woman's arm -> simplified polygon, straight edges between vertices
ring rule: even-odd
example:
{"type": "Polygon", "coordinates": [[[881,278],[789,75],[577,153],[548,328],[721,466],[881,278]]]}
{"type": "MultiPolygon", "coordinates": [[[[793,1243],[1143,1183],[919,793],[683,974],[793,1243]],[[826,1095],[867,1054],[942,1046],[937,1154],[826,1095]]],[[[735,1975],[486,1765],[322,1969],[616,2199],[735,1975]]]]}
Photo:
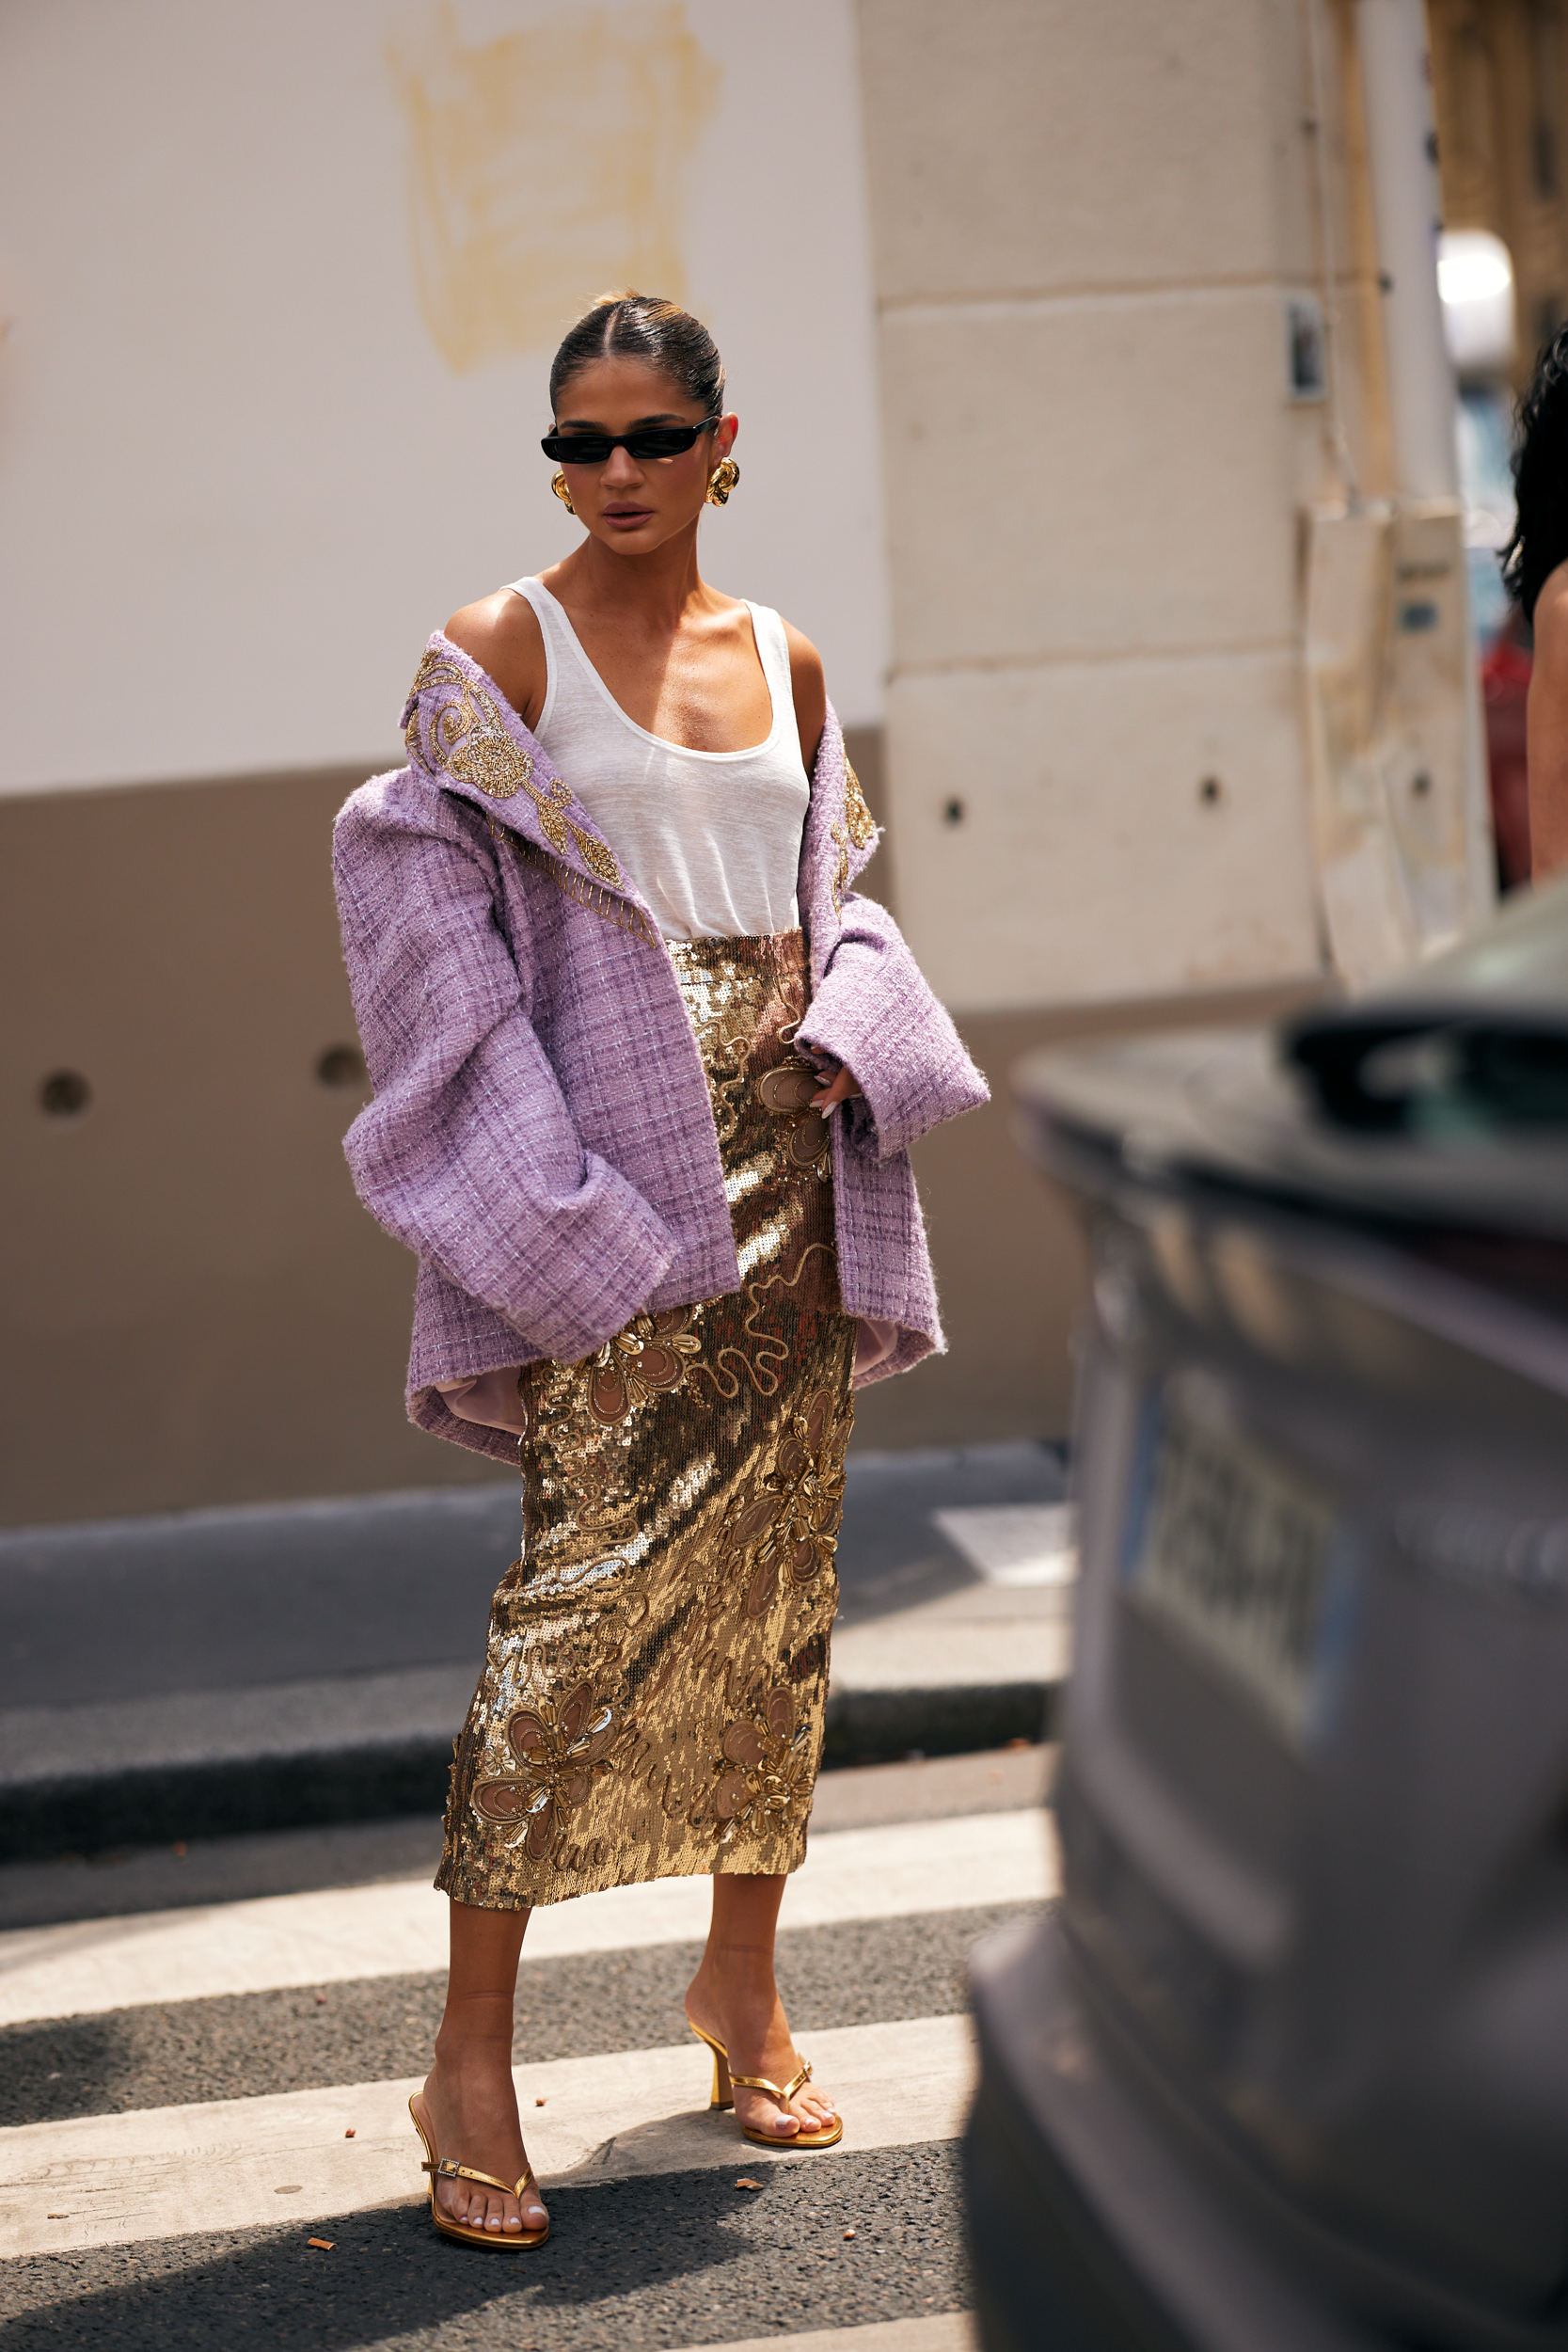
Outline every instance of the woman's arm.
{"type": "MultiPolygon", "coordinates": [[[[808,777],[814,774],[826,722],[827,701],[824,666],[816,645],[787,621],[784,625],[789,656],[793,700],[803,766],[808,777]]],[[[851,1070],[842,1065],[812,1100],[812,1108],[828,1109],[859,1094],[862,1089],[851,1070]]]]}
{"type": "Polygon", "coordinates": [[[808,778],[814,774],[826,722],[827,703],[824,665],[815,645],[786,621],[784,625],[789,655],[793,701],[803,765],[808,778]]]}
{"type": "Polygon", "coordinates": [[[1533,615],[1534,653],[1527,707],[1527,764],[1532,874],[1537,882],[1568,865],[1568,565],[1566,562],[1550,574],[1540,592],[1533,615]]]}

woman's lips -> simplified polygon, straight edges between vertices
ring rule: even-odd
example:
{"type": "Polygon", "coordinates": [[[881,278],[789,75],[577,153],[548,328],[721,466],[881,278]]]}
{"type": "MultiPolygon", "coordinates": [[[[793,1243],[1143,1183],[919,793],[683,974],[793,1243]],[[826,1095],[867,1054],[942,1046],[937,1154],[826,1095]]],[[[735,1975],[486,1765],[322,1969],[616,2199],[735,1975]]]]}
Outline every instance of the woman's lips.
{"type": "Polygon", "coordinates": [[[653,509],[626,505],[607,506],[603,511],[605,519],[631,526],[651,518],[653,509]]]}

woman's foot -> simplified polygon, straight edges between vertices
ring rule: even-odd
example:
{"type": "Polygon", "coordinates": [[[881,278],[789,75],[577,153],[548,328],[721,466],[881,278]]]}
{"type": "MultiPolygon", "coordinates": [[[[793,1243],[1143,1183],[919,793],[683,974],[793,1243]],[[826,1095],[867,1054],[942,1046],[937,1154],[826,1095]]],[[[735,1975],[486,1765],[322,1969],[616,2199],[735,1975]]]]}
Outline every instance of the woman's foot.
{"type": "MultiPolygon", "coordinates": [[[[453,2160],[508,2182],[517,2181],[527,2165],[508,2049],[502,2053],[485,2043],[470,2049],[445,2050],[438,2039],[436,2063],[416,2101],[425,2131],[438,2158],[453,2160]]],[[[535,2183],[530,2180],[520,2199],[477,2183],[434,2176],[436,2206],[448,2217],[503,2236],[544,2229],[548,2219],[535,2183]]]]}
{"type": "MultiPolygon", "coordinates": [[[[784,2086],[800,2067],[773,1977],[771,1950],[712,1945],[712,1940],[686,1996],[687,2016],[727,2048],[732,2074],[761,2076],[784,2086]]],[[[734,2084],[735,2112],[741,2126],[787,2144],[803,2133],[814,2134],[832,2127],[837,2112],[830,2096],[809,2080],[784,2105],[767,2092],[734,2084]]]]}

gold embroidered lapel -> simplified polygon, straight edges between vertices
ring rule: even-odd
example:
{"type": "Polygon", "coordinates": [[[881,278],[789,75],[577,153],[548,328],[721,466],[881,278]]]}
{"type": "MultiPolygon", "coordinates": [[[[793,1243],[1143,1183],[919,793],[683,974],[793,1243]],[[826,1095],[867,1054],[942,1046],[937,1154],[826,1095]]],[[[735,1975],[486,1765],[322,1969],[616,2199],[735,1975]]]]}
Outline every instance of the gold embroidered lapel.
{"type": "Polygon", "coordinates": [[[431,646],[421,660],[409,694],[412,705],[404,738],[409,754],[437,775],[447,774],[499,802],[525,793],[533,805],[541,830],[557,855],[569,863],[574,850],[590,872],[611,890],[626,889],[611,850],[565,814],[573,799],[569,788],[558,779],[543,787],[533,781],[533,756],[515,743],[493,695],[449,657],[431,646]],[[440,702],[427,724],[422,698],[425,688],[454,685],[458,693],[440,702]]]}

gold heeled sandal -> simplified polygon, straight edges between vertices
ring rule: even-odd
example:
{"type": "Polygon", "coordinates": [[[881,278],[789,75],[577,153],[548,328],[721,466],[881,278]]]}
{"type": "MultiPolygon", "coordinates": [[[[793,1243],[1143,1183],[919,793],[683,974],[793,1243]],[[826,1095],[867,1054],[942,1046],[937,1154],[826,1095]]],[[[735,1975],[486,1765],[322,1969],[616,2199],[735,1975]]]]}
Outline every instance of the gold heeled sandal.
{"type": "Polygon", "coordinates": [[[442,2212],[436,2199],[436,2177],[466,2180],[495,2188],[520,2201],[524,2188],[537,2178],[530,2165],[514,2185],[447,2158],[438,2157],[410,2095],[408,2109],[426,2156],[420,2170],[430,2175],[431,2216],[438,2233],[464,2243],[513,2249],[538,2247],[549,2236],[548,2219],[542,2229],[511,2233],[459,2221],[442,2212]]]}
{"type": "MultiPolygon", "coordinates": [[[[764,2090],[787,2112],[789,2100],[812,2076],[811,2064],[805,2061],[788,2083],[782,2087],[768,2078],[746,2076],[732,2073],[725,2046],[687,2017],[689,2029],[713,2054],[714,2074],[710,2111],[734,2109],[733,2086],[764,2090]]],[[[741,2127],[744,2138],[752,2143],[781,2149],[824,2149],[836,2145],[843,2136],[843,2118],[835,2114],[832,2123],[814,2133],[801,2128],[793,2137],[741,2127]]]]}

